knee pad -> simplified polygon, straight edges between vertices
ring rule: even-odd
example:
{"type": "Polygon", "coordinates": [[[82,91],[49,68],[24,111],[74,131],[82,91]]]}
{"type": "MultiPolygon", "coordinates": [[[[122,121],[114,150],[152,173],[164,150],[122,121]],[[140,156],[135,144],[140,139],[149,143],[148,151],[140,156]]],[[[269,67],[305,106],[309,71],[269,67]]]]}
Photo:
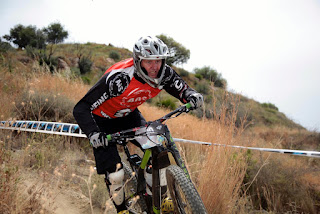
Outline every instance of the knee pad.
{"type": "Polygon", "coordinates": [[[109,187],[110,193],[110,198],[111,196],[113,200],[116,205],[120,205],[123,203],[124,199],[124,191],[123,187],[124,181],[124,171],[123,169],[119,169],[121,170],[109,174],[108,177],[108,179],[110,183],[109,187]]]}

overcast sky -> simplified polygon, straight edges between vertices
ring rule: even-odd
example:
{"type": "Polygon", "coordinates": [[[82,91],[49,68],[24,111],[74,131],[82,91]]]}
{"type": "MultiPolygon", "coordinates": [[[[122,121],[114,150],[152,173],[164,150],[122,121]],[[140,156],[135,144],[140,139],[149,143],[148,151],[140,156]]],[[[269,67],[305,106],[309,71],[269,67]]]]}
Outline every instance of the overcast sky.
{"type": "Polygon", "coordinates": [[[291,119],[309,129],[320,131],[320,0],[314,0],[198,0],[163,0],[159,1],[147,0],[6,0],[0,0],[0,36],[6,35],[15,24],[35,25],[39,28],[47,27],[51,23],[59,21],[69,33],[69,37],[66,42],[90,42],[110,44],[120,47],[124,47],[131,50],[134,43],[140,36],[164,34],[171,37],[189,49],[191,53],[190,61],[181,67],[191,71],[196,67],[210,66],[218,71],[227,80],[229,89],[261,102],[270,102],[274,104],[291,119]]]}

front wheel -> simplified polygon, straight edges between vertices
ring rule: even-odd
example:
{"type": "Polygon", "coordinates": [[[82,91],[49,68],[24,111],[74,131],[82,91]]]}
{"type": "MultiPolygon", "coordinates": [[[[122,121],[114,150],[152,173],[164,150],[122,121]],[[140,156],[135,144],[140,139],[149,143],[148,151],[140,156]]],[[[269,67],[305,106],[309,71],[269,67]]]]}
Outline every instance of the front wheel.
{"type": "Polygon", "coordinates": [[[191,182],[186,176],[182,169],[175,165],[171,165],[166,169],[167,186],[171,197],[173,201],[174,209],[174,213],[189,214],[203,214],[207,213],[204,205],[197,191],[194,186],[191,182]]]}

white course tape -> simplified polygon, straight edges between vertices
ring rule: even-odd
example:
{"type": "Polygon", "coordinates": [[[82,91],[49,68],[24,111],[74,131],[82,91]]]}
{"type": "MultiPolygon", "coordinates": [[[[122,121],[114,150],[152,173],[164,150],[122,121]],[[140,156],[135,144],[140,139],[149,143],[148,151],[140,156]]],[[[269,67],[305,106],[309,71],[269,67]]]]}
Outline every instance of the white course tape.
{"type": "MultiPolygon", "coordinates": [[[[82,132],[78,124],[64,123],[55,122],[35,121],[0,121],[0,129],[6,129],[10,130],[23,131],[53,134],[80,137],[86,138],[87,136],[82,132]]],[[[200,144],[218,146],[255,150],[267,152],[273,152],[292,155],[305,156],[311,157],[320,158],[320,152],[316,151],[291,150],[285,149],[260,148],[256,147],[248,147],[231,145],[227,145],[207,142],[198,141],[182,139],[178,138],[173,138],[173,140],[178,142],[200,144]]]]}
{"type": "Polygon", "coordinates": [[[209,142],[205,142],[199,141],[189,140],[177,138],[173,138],[174,142],[175,141],[186,143],[202,144],[207,145],[211,145],[213,144],[209,142]]]}
{"type": "Polygon", "coordinates": [[[203,144],[216,146],[229,147],[236,148],[253,150],[257,150],[267,152],[272,152],[286,154],[302,156],[306,156],[311,157],[320,158],[320,152],[316,151],[309,151],[297,150],[279,149],[266,148],[250,147],[238,146],[232,145],[228,145],[213,143],[197,141],[187,140],[183,139],[173,138],[175,141],[192,143],[203,144]]]}
{"type": "Polygon", "coordinates": [[[34,132],[52,134],[71,136],[78,137],[82,137],[86,138],[86,136],[81,130],[77,124],[65,123],[54,122],[36,121],[1,121],[0,124],[0,129],[4,129],[20,131],[34,132]]]}

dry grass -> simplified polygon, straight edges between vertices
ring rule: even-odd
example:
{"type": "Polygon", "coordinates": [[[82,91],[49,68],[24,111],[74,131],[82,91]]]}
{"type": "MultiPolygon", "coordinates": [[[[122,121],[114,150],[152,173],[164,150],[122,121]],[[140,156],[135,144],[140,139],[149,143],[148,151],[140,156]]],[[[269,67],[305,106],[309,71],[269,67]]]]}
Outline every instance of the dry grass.
{"type": "MultiPolygon", "coordinates": [[[[249,195],[254,207],[274,212],[309,213],[319,213],[320,209],[319,199],[320,181],[315,178],[320,176],[320,160],[316,158],[301,157],[272,153],[255,152],[248,153],[247,158],[248,164],[248,168],[245,179],[246,182],[250,183],[251,187],[246,186],[249,195]]],[[[283,128],[284,127],[256,127],[247,131],[242,140],[248,142],[248,146],[252,146],[266,148],[313,150],[318,146],[319,133],[309,132],[303,130],[283,128]]]]}
{"type": "MultiPolygon", "coordinates": [[[[277,154],[270,155],[257,152],[247,152],[233,148],[206,146],[178,143],[182,155],[185,159],[192,177],[204,201],[209,213],[247,213],[251,210],[263,209],[272,212],[293,212],[315,213],[320,212],[319,207],[320,196],[319,171],[320,163],[313,159],[303,158],[292,158],[288,156],[277,154]],[[287,189],[293,189],[288,193],[287,189]],[[246,191],[244,195],[241,190],[246,191]]],[[[4,191],[0,193],[2,213],[10,213],[20,203],[22,207],[17,210],[25,210],[29,205],[19,195],[17,188],[17,180],[22,179],[19,173],[27,169],[35,169],[42,175],[51,175],[60,181],[67,189],[73,183],[79,186],[80,181],[74,180],[72,173],[85,178],[89,176],[78,161],[86,159],[85,155],[90,155],[89,159],[93,159],[91,150],[89,149],[86,141],[81,142],[74,139],[59,137],[49,137],[45,135],[26,135],[17,142],[14,133],[1,132],[2,145],[1,143],[0,165],[1,175],[5,174],[6,182],[1,184],[4,191]],[[19,161],[12,161],[11,155],[14,150],[21,150],[19,161]]],[[[226,102],[234,104],[227,108],[222,104],[218,117],[215,111],[215,120],[199,119],[189,114],[167,121],[173,137],[218,143],[228,145],[238,145],[289,149],[310,148],[319,149],[319,134],[280,127],[269,128],[263,127],[257,127],[244,132],[244,127],[235,127],[235,122],[238,103],[237,97],[232,97],[225,95],[226,102]]],[[[35,65],[27,75],[17,75],[17,73],[1,72],[0,83],[1,83],[0,112],[1,119],[15,116],[13,112],[16,105],[12,105],[12,101],[21,96],[23,91],[40,91],[66,97],[76,103],[88,90],[88,86],[83,85],[80,81],[71,81],[70,79],[57,74],[53,75],[45,72],[45,68],[35,65]]],[[[147,120],[157,119],[170,111],[161,109],[145,104],[139,109],[147,120]]],[[[34,201],[33,212],[41,212],[43,201],[39,200],[42,190],[41,186],[27,197],[29,201],[34,201]]],[[[91,178],[101,180],[101,188],[96,180],[91,182],[98,185],[91,196],[94,206],[105,189],[102,177],[91,178]]],[[[91,211],[89,203],[87,212],[91,211]]],[[[19,63],[20,68],[26,67],[19,63]]],[[[49,176],[42,176],[43,180],[49,176]]]]}
{"type": "MultiPolygon", "coordinates": [[[[59,207],[58,201],[58,197],[65,194],[66,190],[78,187],[77,181],[73,181],[72,174],[78,174],[82,176],[87,176],[85,170],[88,164],[85,160],[93,158],[91,152],[87,155],[86,150],[78,140],[65,137],[24,133],[14,134],[12,131],[0,132],[0,172],[1,176],[0,189],[0,213],[56,213],[59,207]]],[[[68,203],[73,202],[69,198],[68,203]]]]}
{"type": "Polygon", "coordinates": [[[20,161],[13,157],[11,152],[5,148],[7,144],[11,142],[10,138],[3,139],[1,135],[0,144],[0,172],[1,176],[0,185],[0,213],[13,213],[11,214],[20,213],[45,213],[46,211],[45,205],[48,207],[50,196],[46,191],[45,193],[43,186],[36,183],[36,182],[32,185],[26,186],[21,179],[23,173],[20,169],[20,161]]]}
{"type": "MultiPolygon", "coordinates": [[[[228,148],[212,147],[202,145],[182,144],[178,144],[187,164],[188,168],[209,213],[228,213],[241,212],[244,208],[244,204],[240,204],[239,200],[239,196],[241,188],[241,184],[245,174],[246,165],[243,159],[243,155],[241,151],[236,152],[228,148]]],[[[234,111],[227,115],[226,111],[221,111],[220,118],[215,120],[199,119],[191,115],[183,115],[176,119],[169,120],[167,123],[173,137],[210,142],[214,142],[227,145],[237,142],[243,130],[235,127],[235,120],[236,108],[234,111]]],[[[168,111],[145,105],[139,108],[147,120],[153,120],[165,115],[168,111]]],[[[234,106],[238,105],[234,102],[234,106]]]]}
{"type": "Polygon", "coordinates": [[[15,74],[5,72],[1,72],[0,79],[0,112],[1,120],[3,120],[11,116],[10,114],[13,112],[13,107],[14,106],[10,105],[21,92],[26,82],[23,76],[13,75],[15,74]]]}
{"type": "Polygon", "coordinates": [[[26,75],[18,75],[15,73],[1,72],[0,82],[1,86],[0,107],[0,116],[1,120],[5,120],[11,117],[17,117],[14,113],[18,105],[22,103],[15,103],[16,99],[20,97],[25,96],[24,93],[27,92],[30,96],[36,92],[51,94],[55,97],[63,96],[66,97],[72,101],[76,102],[90,89],[79,80],[72,80],[68,78],[63,77],[58,72],[56,75],[52,75],[47,72],[46,73],[44,68],[36,64],[34,69],[38,72],[31,72],[26,75]]]}
{"type": "Polygon", "coordinates": [[[67,97],[71,100],[75,101],[75,102],[80,100],[85,94],[88,90],[88,86],[83,84],[80,80],[71,80],[63,77],[57,74],[58,75],[52,75],[48,73],[41,73],[36,75],[30,80],[29,85],[29,90],[34,90],[38,91],[47,92],[57,95],[62,95],[67,97]]]}

